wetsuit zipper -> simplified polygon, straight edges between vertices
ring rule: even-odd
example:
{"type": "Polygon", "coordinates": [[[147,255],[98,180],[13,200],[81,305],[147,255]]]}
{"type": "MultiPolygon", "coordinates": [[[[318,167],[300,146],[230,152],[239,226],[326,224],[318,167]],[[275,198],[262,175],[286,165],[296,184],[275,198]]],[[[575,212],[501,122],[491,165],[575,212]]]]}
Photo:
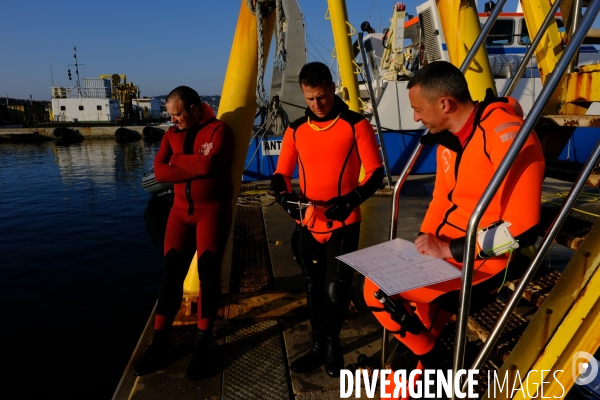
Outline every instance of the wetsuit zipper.
{"type": "MultiPolygon", "coordinates": [[[[215,120],[215,118],[211,118],[201,124],[192,126],[188,130],[184,139],[183,150],[183,154],[191,155],[194,154],[194,145],[198,132],[207,125],[215,120]]],[[[188,181],[186,184],[186,198],[188,202],[188,215],[193,215],[194,209],[194,203],[191,195],[191,191],[192,181],[188,181]]],[[[202,119],[202,117],[199,118],[202,119]]]]}
{"type": "Polygon", "coordinates": [[[186,182],[186,197],[188,201],[189,206],[188,209],[188,215],[193,215],[194,208],[194,204],[191,195],[191,186],[192,182],[191,181],[187,181],[189,182],[186,182]]]}

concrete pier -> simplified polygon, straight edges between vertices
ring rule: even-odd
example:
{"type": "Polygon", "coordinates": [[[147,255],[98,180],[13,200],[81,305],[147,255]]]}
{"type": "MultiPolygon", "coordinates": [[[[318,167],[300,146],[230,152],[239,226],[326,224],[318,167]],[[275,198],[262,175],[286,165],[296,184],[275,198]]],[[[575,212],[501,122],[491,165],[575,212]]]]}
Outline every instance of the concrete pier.
{"type": "MultiPolygon", "coordinates": [[[[25,139],[28,137],[33,139],[36,135],[41,140],[57,140],[54,136],[54,131],[58,126],[37,126],[25,128],[8,128],[0,129],[0,139],[13,140],[25,139]]],[[[62,125],[60,126],[78,131],[82,134],[84,138],[93,139],[115,138],[115,131],[121,127],[120,125],[106,126],[92,126],[81,123],[76,125],[62,125]]],[[[132,126],[126,126],[126,128],[139,132],[141,135],[146,125],[132,126]]],[[[156,125],[166,130],[167,127],[163,125],[156,125]]]]}
{"type": "MultiPolygon", "coordinates": [[[[263,234],[252,233],[234,235],[234,240],[249,240],[244,246],[255,250],[263,246],[269,249],[256,260],[253,252],[240,254],[250,264],[265,264],[269,270],[268,274],[257,280],[255,271],[242,272],[254,281],[250,285],[242,286],[238,292],[225,294],[215,330],[216,334],[210,357],[210,376],[199,382],[186,381],[185,372],[189,362],[195,327],[191,325],[175,327],[173,336],[177,350],[171,363],[162,370],[140,377],[133,376],[132,367],[150,343],[152,334],[152,316],[114,394],[113,400],[184,399],[340,399],[340,379],[327,377],[323,366],[302,375],[291,372],[288,367],[291,361],[310,350],[310,324],[308,319],[302,274],[292,255],[289,242],[295,223],[271,198],[261,195],[267,186],[261,186],[257,184],[256,190],[248,190],[240,197],[256,195],[251,200],[238,202],[238,214],[244,214],[247,207],[255,207],[260,223],[263,234]]],[[[357,273],[352,290],[352,305],[341,334],[345,365],[354,364],[361,353],[377,363],[381,358],[382,329],[370,312],[361,305],[362,292],[357,273]]],[[[410,176],[402,190],[399,213],[398,236],[412,241],[417,235],[433,189],[433,176],[410,176]]],[[[389,240],[391,191],[381,190],[362,205],[363,221],[361,225],[360,249],[389,240]]],[[[570,183],[547,179],[544,186],[545,197],[569,189],[570,183]]],[[[566,254],[565,263],[574,251],[555,244],[550,256],[556,264],[558,249],[566,254]]],[[[448,326],[449,337],[440,339],[451,348],[454,327],[448,326]]],[[[589,203],[583,206],[587,211],[599,212],[599,203],[589,203]]],[[[469,355],[479,341],[475,338],[467,346],[469,355]]],[[[556,213],[557,206],[547,202],[543,208],[556,213]]],[[[571,391],[566,398],[577,399],[576,391],[571,391]]],[[[543,226],[553,219],[547,214],[543,226]]],[[[396,341],[392,339],[390,350],[396,341]]],[[[375,398],[380,398],[377,390],[375,398]]]]}

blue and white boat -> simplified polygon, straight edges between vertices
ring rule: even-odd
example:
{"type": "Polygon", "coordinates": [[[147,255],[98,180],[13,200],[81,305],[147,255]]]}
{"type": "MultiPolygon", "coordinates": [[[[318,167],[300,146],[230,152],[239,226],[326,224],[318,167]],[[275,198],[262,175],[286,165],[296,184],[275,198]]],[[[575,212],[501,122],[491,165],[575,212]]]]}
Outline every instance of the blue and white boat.
{"type": "MultiPolygon", "coordinates": [[[[398,175],[406,163],[424,130],[424,126],[419,122],[415,122],[408,97],[407,78],[424,63],[439,60],[450,60],[435,0],[429,0],[417,7],[417,16],[411,17],[395,8],[390,28],[395,27],[394,35],[390,34],[391,29],[364,35],[364,41],[376,99],[382,134],[392,175],[398,175]],[[402,66],[390,63],[390,48],[400,57],[402,66]]],[[[532,39],[528,32],[523,12],[501,12],[485,42],[496,89],[499,94],[504,93],[518,69],[532,39]]],[[[250,143],[243,180],[268,179],[275,169],[282,137],[275,135],[256,135],[250,143]]],[[[511,95],[519,101],[526,117],[543,87],[536,61],[533,57],[511,95]]],[[[570,138],[559,159],[581,162],[585,162],[593,146],[600,138],[600,129],[578,128],[570,138]]],[[[426,146],[421,153],[411,173],[435,173],[435,153],[433,147],[426,146]]],[[[590,64],[600,62],[600,52],[593,44],[580,47],[578,65],[590,64]]],[[[365,116],[370,117],[373,126],[372,107],[366,83],[360,83],[359,88],[361,97],[365,105],[365,116]]],[[[593,103],[587,112],[591,115],[600,114],[600,104],[593,103]]],[[[556,21],[559,32],[565,32],[561,14],[556,14],[556,21]]],[[[489,12],[479,14],[481,26],[487,21],[489,12]]],[[[299,100],[291,101],[285,97],[282,102],[300,104],[299,100]]],[[[363,62],[361,56],[356,52],[358,66],[363,62]]]]}

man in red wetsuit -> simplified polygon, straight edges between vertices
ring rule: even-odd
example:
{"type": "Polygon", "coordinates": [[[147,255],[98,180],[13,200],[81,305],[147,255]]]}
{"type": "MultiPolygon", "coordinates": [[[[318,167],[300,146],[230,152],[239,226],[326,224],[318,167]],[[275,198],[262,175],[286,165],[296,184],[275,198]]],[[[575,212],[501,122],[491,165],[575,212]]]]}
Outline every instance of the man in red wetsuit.
{"type": "Polygon", "coordinates": [[[196,91],[188,87],[181,86],[171,91],[166,100],[166,107],[174,126],[168,129],[163,138],[154,163],[155,176],[158,182],[174,182],[175,199],[168,219],[164,243],[165,264],[162,284],[157,305],[152,344],[134,367],[134,375],[141,375],[156,371],[167,364],[172,346],[170,339],[170,328],[182,302],[183,284],[195,252],[198,254],[198,270],[200,281],[200,295],[198,301],[198,328],[191,359],[186,375],[191,381],[202,377],[208,364],[207,356],[214,322],[219,306],[221,293],[220,270],[232,218],[231,211],[232,189],[231,169],[234,147],[233,131],[223,122],[216,119],[213,111],[206,103],[202,103],[196,91]]]}
{"type": "Polygon", "coordinates": [[[327,374],[332,377],[338,377],[344,361],[339,339],[339,334],[346,317],[350,301],[350,289],[354,270],[334,257],[356,250],[358,246],[361,216],[359,205],[374,193],[382,182],[383,168],[377,141],[370,123],[359,114],[349,110],[347,105],[335,94],[335,85],[328,67],[322,63],[312,62],[304,66],[300,72],[299,81],[307,104],[306,115],[292,123],[285,132],[278,162],[271,186],[278,203],[296,220],[297,224],[292,240],[292,250],[306,280],[307,305],[312,329],[313,349],[290,364],[290,369],[297,373],[307,372],[324,364],[327,374]],[[297,163],[299,168],[300,194],[292,193],[291,178],[297,163]],[[359,183],[361,162],[365,172],[363,180],[359,183]],[[300,203],[309,204],[305,209],[300,203]]]}
{"type": "MultiPolygon", "coordinates": [[[[458,68],[447,62],[432,62],[415,73],[408,81],[409,97],[416,121],[421,121],[430,132],[420,140],[425,144],[437,144],[437,167],[433,197],[415,242],[416,248],[420,253],[443,259],[462,269],[465,234],[468,221],[476,205],[503,159],[523,123],[523,113],[517,102],[511,98],[496,98],[489,89],[483,103],[474,102],[471,98],[465,78],[458,68]]],[[[380,289],[367,278],[364,290],[365,300],[381,324],[394,334],[411,351],[403,357],[413,365],[404,364],[401,369],[415,369],[418,362],[423,368],[440,368],[443,359],[436,339],[453,314],[457,312],[461,278],[408,291],[392,297],[401,312],[393,317],[373,295],[380,289]],[[399,323],[402,317],[406,324],[399,323]]],[[[481,220],[480,228],[494,226],[499,220],[511,224],[507,228],[521,249],[535,244],[540,213],[541,194],[545,164],[537,134],[531,133],[481,220]]],[[[510,260],[517,256],[511,252],[496,254],[488,249],[480,249],[474,265],[472,305],[477,306],[477,298],[488,294],[502,285],[506,270],[517,267],[510,260]]]]}

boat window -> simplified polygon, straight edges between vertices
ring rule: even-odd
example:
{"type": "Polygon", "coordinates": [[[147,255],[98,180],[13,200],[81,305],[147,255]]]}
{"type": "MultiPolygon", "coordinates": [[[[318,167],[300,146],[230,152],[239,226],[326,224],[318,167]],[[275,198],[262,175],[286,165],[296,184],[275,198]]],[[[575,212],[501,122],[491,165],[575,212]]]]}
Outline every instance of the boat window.
{"type": "Polygon", "coordinates": [[[486,42],[488,46],[500,46],[513,43],[514,29],[514,19],[498,19],[494,24],[489,33],[487,37],[486,42]]]}
{"type": "Polygon", "coordinates": [[[79,108],[79,110],[84,110],[84,106],[80,105],[79,108]]]}
{"type": "Polygon", "coordinates": [[[520,32],[521,32],[519,40],[519,44],[527,45],[531,43],[531,39],[529,35],[528,30],[525,19],[523,18],[520,23],[521,27],[520,32]]]}
{"type": "Polygon", "coordinates": [[[65,111],[66,109],[66,107],[64,106],[60,106],[61,111],[65,111]]]}
{"type": "Polygon", "coordinates": [[[102,110],[102,106],[101,105],[97,105],[97,110],[102,110]]]}
{"type": "MultiPolygon", "coordinates": [[[[531,43],[531,39],[528,32],[527,25],[526,27],[525,19],[521,19],[521,26],[519,42],[521,44],[527,45],[531,43]]],[[[563,23],[562,19],[558,18],[556,18],[557,27],[559,32],[565,32],[566,30],[563,23]]]]}

